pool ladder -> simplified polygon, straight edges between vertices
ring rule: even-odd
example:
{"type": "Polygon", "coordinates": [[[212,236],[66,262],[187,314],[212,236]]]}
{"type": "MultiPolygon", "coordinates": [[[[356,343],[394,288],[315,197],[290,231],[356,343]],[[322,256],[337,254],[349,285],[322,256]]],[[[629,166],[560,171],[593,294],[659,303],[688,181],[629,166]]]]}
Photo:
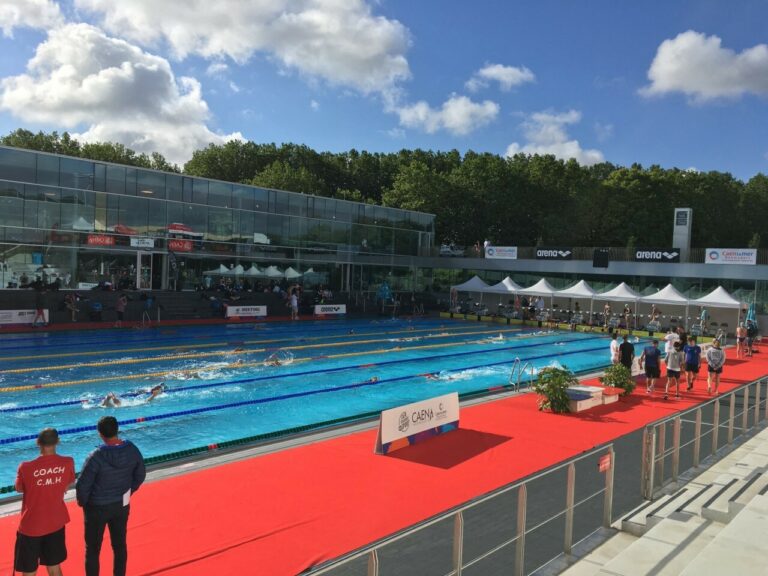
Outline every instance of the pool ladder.
{"type": "Polygon", "coordinates": [[[529,362],[523,363],[518,356],[515,360],[513,364],[509,379],[509,384],[513,389],[514,391],[519,392],[521,382],[523,376],[526,372],[526,370],[530,370],[530,378],[529,383],[532,382],[535,376],[535,369],[532,363],[529,362]]]}

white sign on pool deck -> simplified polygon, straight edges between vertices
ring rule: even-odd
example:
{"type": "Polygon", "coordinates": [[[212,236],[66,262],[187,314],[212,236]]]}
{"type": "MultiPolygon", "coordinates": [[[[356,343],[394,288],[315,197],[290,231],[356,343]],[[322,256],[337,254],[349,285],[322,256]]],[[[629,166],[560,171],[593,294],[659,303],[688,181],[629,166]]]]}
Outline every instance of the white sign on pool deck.
{"type": "MultiPolygon", "coordinates": [[[[36,315],[36,310],[0,310],[0,325],[4,325],[31,324],[36,315]]],[[[49,322],[49,314],[48,309],[44,309],[44,313],[45,323],[49,322]]]]}
{"type": "Polygon", "coordinates": [[[226,306],[226,317],[263,317],[267,316],[267,306],[226,306]]]}
{"type": "Polygon", "coordinates": [[[314,315],[343,315],[347,313],[346,306],[345,304],[324,304],[320,305],[315,305],[314,310],[314,315]]]}
{"type": "Polygon", "coordinates": [[[375,450],[376,454],[385,454],[423,440],[458,428],[459,420],[459,399],[457,391],[449,394],[386,410],[381,412],[380,421],[375,450]]]}

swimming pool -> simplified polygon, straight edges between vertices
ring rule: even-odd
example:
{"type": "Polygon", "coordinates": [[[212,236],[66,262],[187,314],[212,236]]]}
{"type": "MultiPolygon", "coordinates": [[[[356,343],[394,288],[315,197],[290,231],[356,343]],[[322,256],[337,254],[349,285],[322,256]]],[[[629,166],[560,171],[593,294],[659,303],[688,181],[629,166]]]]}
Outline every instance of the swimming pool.
{"type": "Polygon", "coordinates": [[[508,384],[512,365],[517,359],[538,369],[559,364],[579,373],[607,366],[609,341],[605,334],[530,331],[513,326],[425,319],[414,321],[335,320],[318,322],[250,324],[83,333],[43,333],[5,336],[0,343],[0,488],[11,486],[18,463],[35,455],[34,440],[41,427],[54,426],[61,432],[61,453],[74,456],[79,469],[86,455],[100,442],[94,424],[102,415],[115,414],[125,436],[135,442],[149,460],[177,456],[362,417],[387,408],[454,391],[464,395],[484,392],[508,384]],[[168,390],[152,402],[147,402],[147,390],[162,381],[168,390]],[[121,397],[122,406],[105,408],[99,405],[109,391],[121,397]],[[267,358],[279,358],[279,365],[265,364],[267,358]]]}

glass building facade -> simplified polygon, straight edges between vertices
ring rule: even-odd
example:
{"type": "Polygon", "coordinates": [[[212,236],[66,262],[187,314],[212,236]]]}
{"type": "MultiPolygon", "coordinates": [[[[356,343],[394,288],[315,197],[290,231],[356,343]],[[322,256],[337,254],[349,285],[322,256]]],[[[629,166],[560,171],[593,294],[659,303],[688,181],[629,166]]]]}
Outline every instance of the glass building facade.
{"type": "MultiPolygon", "coordinates": [[[[311,273],[317,283],[328,283],[335,289],[361,288],[379,272],[393,275],[392,267],[361,264],[365,262],[386,262],[387,257],[429,255],[434,242],[434,215],[207,179],[0,146],[0,272],[3,288],[15,287],[27,280],[58,281],[63,288],[87,288],[104,281],[142,289],[192,289],[206,282],[206,271],[241,266],[253,275],[269,266],[311,273]]],[[[393,272],[395,277],[410,277],[403,289],[418,290],[413,274],[407,268],[393,272]]]]}

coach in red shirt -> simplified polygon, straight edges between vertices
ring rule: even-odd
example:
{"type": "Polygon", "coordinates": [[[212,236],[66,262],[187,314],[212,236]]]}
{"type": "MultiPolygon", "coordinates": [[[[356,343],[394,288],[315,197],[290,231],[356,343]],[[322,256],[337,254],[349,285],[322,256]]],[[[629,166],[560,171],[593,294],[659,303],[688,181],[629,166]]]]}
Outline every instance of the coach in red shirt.
{"type": "Polygon", "coordinates": [[[60,565],[67,557],[65,541],[65,524],[69,522],[69,515],[63,500],[66,490],[75,480],[74,463],[73,458],[61,456],[56,453],[56,447],[59,442],[57,430],[53,428],[46,428],[39,433],[37,441],[40,451],[40,456],[34,460],[22,463],[18,469],[15,487],[17,492],[23,493],[21,519],[17,534],[15,550],[15,570],[22,572],[26,576],[32,576],[37,573],[38,565],[46,565],[49,576],[62,576],[60,565]]]}

